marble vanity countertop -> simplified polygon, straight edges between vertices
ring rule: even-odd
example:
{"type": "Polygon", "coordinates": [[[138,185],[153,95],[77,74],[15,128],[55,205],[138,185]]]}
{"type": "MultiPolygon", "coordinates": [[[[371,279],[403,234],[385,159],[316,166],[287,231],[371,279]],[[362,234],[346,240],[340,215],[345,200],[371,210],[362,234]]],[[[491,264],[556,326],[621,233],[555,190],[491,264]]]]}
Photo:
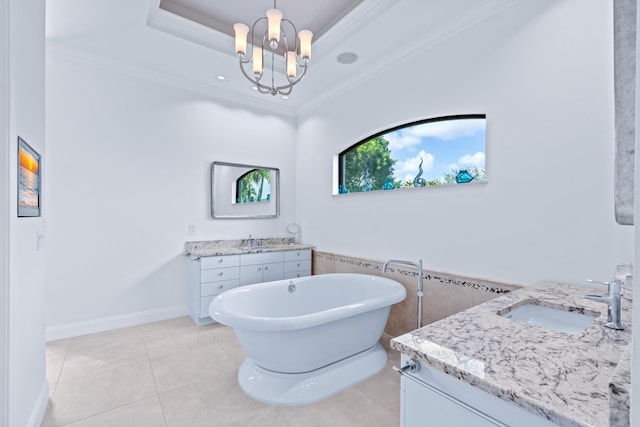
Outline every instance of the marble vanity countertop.
{"type": "Polygon", "coordinates": [[[510,401],[561,426],[605,427],[609,425],[609,419],[627,420],[613,425],[619,426],[628,425],[628,398],[623,391],[630,389],[630,368],[624,364],[631,337],[631,290],[626,288],[622,298],[621,320],[626,329],[619,331],[606,328],[607,308],[605,304],[582,298],[587,294],[606,294],[606,288],[598,289],[582,286],[544,282],[515,291],[391,340],[391,347],[426,365],[473,385],[506,401],[510,401]],[[593,323],[579,334],[570,334],[524,324],[499,316],[511,307],[522,305],[529,302],[571,311],[600,313],[593,323]],[[610,391],[620,398],[609,399],[610,391]]]}
{"type": "Polygon", "coordinates": [[[282,251],[290,251],[312,249],[313,246],[295,243],[293,238],[266,238],[264,239],[215,240],[209,241],[190,241],[185,243],[185,254],[194,258],[210,256],[219,256],[245,254],[269,252],[282,251]]]}

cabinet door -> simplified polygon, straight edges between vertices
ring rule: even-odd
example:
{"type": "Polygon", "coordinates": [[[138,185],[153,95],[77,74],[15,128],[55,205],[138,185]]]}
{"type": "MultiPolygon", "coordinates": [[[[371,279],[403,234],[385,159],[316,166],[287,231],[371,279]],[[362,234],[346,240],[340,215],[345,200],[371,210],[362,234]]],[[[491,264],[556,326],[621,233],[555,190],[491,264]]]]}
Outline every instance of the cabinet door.
{"type": "Polygon", "coordinates": [[[401,427],[438,426],[508,427],[506,425],[467,405],[439,390],[426,384],[413,379],[409,375],[404,375],[401,380],[401,427]]]}
{"type": "Polygon", "coordinates": [[[284,279],[283,272],[283,262],[278,263],[264,264],[263,269],[262,281],[265,282],[280,280],[284,279]]]}
{"type": "Polygon", "coordinates": [[[240,285],[246,285],[263,282],[263,276],[262,265],[249,265],[245,266],[240,266],[240,285]]]}

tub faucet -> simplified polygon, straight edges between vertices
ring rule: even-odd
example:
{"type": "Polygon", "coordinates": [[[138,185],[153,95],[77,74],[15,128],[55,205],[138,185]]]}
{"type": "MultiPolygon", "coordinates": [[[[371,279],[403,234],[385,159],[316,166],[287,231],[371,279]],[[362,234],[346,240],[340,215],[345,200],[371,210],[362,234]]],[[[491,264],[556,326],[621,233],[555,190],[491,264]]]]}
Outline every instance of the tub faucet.
{"type": "Polygon", "coordinates": [[[383,264],[382,273],[385,273],[389,264],[400,264],[413,266],[417,268],[418,276],[418,286],[417,297],[418,295],[417,313],[415,327],[415,329],[419,329],[422,325],[422,309],[424,292],[423,291],[423,275],[422,260],[420,259],[417,263],[410,261],[392,259],[387,261],[383,264]]]}
{"type": "Polygon", "coordinates": [[[592,280],[586,280],[591,283],[600,283],[608,286],[608,296],[592,295],[585,295],[584,298],[589,300],[606,303],[608,307],[608,313],[607,322],[605,326],[612,329],[623,330],[624,328],[621,323],[620,315],[621,307],[622,281],[617,279],[612,282],[596,282],[592,280]]]}

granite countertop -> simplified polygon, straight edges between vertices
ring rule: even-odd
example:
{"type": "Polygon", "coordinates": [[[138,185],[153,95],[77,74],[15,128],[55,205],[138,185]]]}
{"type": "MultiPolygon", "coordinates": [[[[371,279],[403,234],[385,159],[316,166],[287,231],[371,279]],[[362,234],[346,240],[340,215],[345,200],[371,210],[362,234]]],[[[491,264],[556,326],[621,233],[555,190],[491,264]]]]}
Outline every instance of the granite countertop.
{"type": "Polygon", "coordinates": [[[295,243],[293,238],[266,238],[262,239],[217,240],[207,241],[190,241],[185,243],[185,255],[195,258],[210,256],[220,256],[259,253],[281,251],[288,251],[312,249],[313,246],[295,243]]]}
{"type": "Polygon", "coordinates": [[[630,375],[629,345],[631,340],[631,288],[625,289],[622,299],[621,320],[626,329],[618,331],[603,327],[607,317],[607,304],[583,299],[586,294],[606,294],[606,288],[597,289],[581,286],[545,282],[510,293],[391,340],[391,347],[426,365],[473,385],[506,401],[510,401],[559,425],[601,427],[610,425],[609,420],[616,420],[615,426],[628,425],[628,395],[630,375]],[[533,301],[537,304],[581,312],[595,312],[600,314],[589,327],[579,334],[569,334],[523,324],[500,316],[510,307],[533,301]]]}

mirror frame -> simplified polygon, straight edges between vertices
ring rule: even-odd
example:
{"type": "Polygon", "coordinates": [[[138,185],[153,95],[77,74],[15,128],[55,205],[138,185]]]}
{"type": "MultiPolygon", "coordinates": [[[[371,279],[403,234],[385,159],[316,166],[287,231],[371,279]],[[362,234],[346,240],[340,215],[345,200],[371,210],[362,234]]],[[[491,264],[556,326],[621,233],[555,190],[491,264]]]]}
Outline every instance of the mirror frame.
{"type": "MultiPolygon", "coordinates": [[[[232,219],[257,219],[276,218],[280,216],[280,184],[279,169],[270,167],[216,161],[211,163],[211,186],[210,190],[211,202],[211,214],[213,218],[232,219]],[[270,202],[274,202],[275,206],[275,212],[266,214],[262,213],[242,213],[236,214],[221,212],[220,206],[216,209],[217,200],[215,193],[216,184],[215,175],[216,168],[221,166],[242,168],[245,169],[262,169],[272,171],[275,175],[275,183],[271,183],[271,198],[270,202]]],[[[243,205],[245,211],[251,209],[251,203],[243,205]]],[[[258,202],[257,206],[262,202],[258,202]]]]}

